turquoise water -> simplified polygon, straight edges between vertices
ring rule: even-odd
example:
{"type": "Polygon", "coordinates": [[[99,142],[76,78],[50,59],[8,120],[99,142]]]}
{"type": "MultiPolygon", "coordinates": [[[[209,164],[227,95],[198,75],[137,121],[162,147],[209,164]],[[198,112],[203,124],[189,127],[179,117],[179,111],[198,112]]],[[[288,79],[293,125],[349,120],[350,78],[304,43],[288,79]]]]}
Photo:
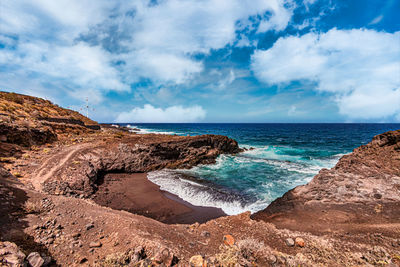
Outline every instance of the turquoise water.
{"type": "Polygon", "coordinates": [[[233,138],[239,142],[239,146],[254,149],[235,155],[222,155],[218,157],[216,164],[198,166],[188,170],[165,170],[149,173],[149,179],[160,186],[164,190],[168,191],[195,205],[217,207],[221,208],[228,214],[237,214],[249,210],[253,212],[263,209],[272,201],[294,187],[308,182],[323,168],[330,168],[334,166],[342,155],[352,152],[354,148],[367,143],[377,134],[390,130],[400,129],[400,124],[129,124],[133,128],[138,127],[142,133],[152,132],[156,133],[186,135],[213,134],[221,134],[233,138]]]}

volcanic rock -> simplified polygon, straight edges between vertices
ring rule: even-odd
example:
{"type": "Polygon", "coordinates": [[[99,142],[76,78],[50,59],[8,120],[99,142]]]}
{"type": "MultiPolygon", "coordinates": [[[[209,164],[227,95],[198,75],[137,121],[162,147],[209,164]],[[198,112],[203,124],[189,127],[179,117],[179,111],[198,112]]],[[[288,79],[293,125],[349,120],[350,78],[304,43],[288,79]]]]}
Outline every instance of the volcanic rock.
{"type": "MultiPolygon", "coordinates": [[[[383,133],[373,138],[372,142],[355,149],[352,153],[342,157],[333,169],[322,169],[308,184],[296,187],[274,201],[264,210],[252,215],[252,219],[264,220],[270,222],[276,222],[282,225],[295,225],[297,220],[302,220],[306,230],[313,230],[317,228],[315,222],[322,217],[331,220],[334,224],[347,223],[354,221],[368,221],[378,213],[384,214],[393,220],[398,220],[392,215],[397,213],[400,201],[400,130],[383,133]],[[291,219],[295,223],[290,223],[291,219]]],[[[321,221],[321,228],[328,224],[321,221]]]]}
{"type": "Polygon", "coordinates": [[[44,265],[45,261],[38,252],[33,252],[28,255],[27,260],[32,267],[40,267],[44,265]]]}
{"type": "Polygon", "coordinates": [[[2,265],[2,263],[13,266],[24,266],[24,261],[26,256],[18,247],[15,243],[10,242],[6,241],[7,242],[0,242],[0,265],[2,265]]]}

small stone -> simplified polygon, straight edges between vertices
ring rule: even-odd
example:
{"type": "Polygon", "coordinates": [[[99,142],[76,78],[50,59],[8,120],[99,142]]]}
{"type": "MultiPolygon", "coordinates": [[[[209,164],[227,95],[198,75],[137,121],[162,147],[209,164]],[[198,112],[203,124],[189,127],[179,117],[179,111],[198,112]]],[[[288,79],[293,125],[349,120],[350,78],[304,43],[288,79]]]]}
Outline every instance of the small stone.
{"type": "Polygon", "coordinates": [[[296,245],[300,247],[304,247],[305,246],[305,242],[302,238],[298,237],[294,239],[296,240],[295,241],[296,245]]]}
{"type": "Polygon", "coordinates": [[[166,266],[171,266],[174,256],[172,252],[171,252],[166,248],[165,248],[160,251],[154,256],[153,261],[157,264],[163,264],[166,266]]]}
{"type": "Polygon", "coordinates": [[[229,235],[224,235],[223,240],[225,245],[229,246],[233,246],[235,244],[235,240],[234,240],[233,236],[229,235]]]}
{"type": "Polygon", "coordinates": [[[85,226],[86,230],[90,230],[90,229],[94,228],[94,227],[93,223],[90,223],[85,226]]]}
{"type": "Polygon", "coordinates": [[[45,262],[44,260],[38,252],[33,252],[28,255],[27,260],[32,267],[39,267],[43,266],[45,262]]]}
{"type": "Polygon", "coordinates": [[[270,255],[269,258],[268,257],[270,263],[275,264],[277,261],[277,259],[275,255],[270,255]]]}
{"type": "Polygon", "coordinates": [[[79,240],[72,242],[72,247],[76,246],[77,247],[82,247],[82,242],[79,240]]]}
{"type": "Polygon", "coordinates": [[[93,241],[95,242],[90,242],[89,246],[90,248],[94,248],[101,247],[102,246],[101,242],[97,241],[93,241]]]}
{"type": "Polygon", "coordinates": [[[210,233],[207,231],[203,231],[201,234],[201,236],[209,238],[207,237],[210,237],[210,233]]]}
{"type": "Polygon", "coordinates": [[[203,267],[204,260],[202,256],[200,255],[195,255],[190,258],[189,263],[190,267],[203,267]]]}
{"type": "Polygon", "coordinates": [[[44,261],[43,266],[47,266],[52,262],[52,258],[50,256],[46,256],[42,255],[42,257],[44,261]]]}
{"type": "Polygon", "coordinates": [[[141,246],[137,246],[139,247],[135,248],[133,255],[131,257],[131,262],[135,263],[139,261],[144,258],[145,254],[144,248],[141,246]]]}
{"type": "MultiPolygon", "coordinates": [[[[217,264],[217,261],[215,257],[209,257],[206,262],[206,264],[210,264],[210,266],[213,266],[217,264]]],[[[208,265],[202,264],[206,266],[208,265]]]]}
{"type": "Polygon", "coordinates": [[[77,232],[77,233],[72,234],[72,238],[75,240],[77,240],[81,235],[81,234],[77,232]]]}
{"type": "Polygon", "coordinates": [[[90,248],[88,251],[89,253],[93,253],[94,252],[94,248],[90,248]]]}
{"type": "Polygon", "coordinates": [[[287,238],[285,241],[286,245],[290,247],[293,247],[295,244],[294,240],[291,238],[287,238]]]}

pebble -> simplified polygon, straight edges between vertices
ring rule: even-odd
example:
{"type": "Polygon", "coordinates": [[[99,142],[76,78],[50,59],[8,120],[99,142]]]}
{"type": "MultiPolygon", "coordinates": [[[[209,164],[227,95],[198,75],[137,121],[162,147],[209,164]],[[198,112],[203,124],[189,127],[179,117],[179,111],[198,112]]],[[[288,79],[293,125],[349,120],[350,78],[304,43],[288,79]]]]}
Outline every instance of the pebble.
{"type": "Polygon", "coordinates": [[[94,228],[94,227],[93,223],[90,223],[85,226],[86,230],[90,230],[90,229],[94,228]]]}
{"type": "Polygon", "coordinates": [[[145,254],[144,249],[142,246],[137,246],[139,247],[135,248],[134,254],[131,257],[131,262],[135,263],[142,259],[144,254],[145,254]]]}
{"type": "Polygon", "coordinates": [[[295,241],[296,245],[300,247],[304,247],[305,246],[305,242],[302,238],[298,237],[294,239],[296,240],[295,241]]]}
{"type": "Polygon", "coordinates": [[[162,264],[166,266],[171,266],[174,256],[172,252],[171,252],[166,248],[165,248],[161,250],[153,257],[153,261],[157,264],[162,264]]]}
{"type": "Polygon", "coordinates": [[[201,236],[206,237],[210,237],[210,233],[207,231],[203,231],[201,234],[201,236]]]}
{"type": "Polygon", "coordinates": [[[295,244],[294,240],[291,238],[287,238],[285,241],[286,245],[290,247],[293,247],[295,244]]]}
{"type": "Polygon", "coordinates": [[[72,233],[72,237],[75,241],[76,240],[82,235],[79,233],[74,233],[73,235],[72,233]]]}
{"type": "Polygon", "coordinates": [[[233,246],[235,244],[235,240],[234,240],[233,236],[232,236],[228,234],[229,235],[224,235],[223,240],[225,245],[229,246],[233,246]]]}
{"type": "Polygon", "coordinates": [[[277,259],[275,255],[270,255],[269,258],[269,262],[273,264],[275,264],[277,261],[277,259]]]}
{"type": "Polygon", "coordinates": [[[190,258],[189,263],[190,267],[203,267],[204,260],[202,256],[200,255],[195,255],[190,258]]]}
{"type": "Polygon", "coordinates": [[[89,247],[92,248],[101,247],[102,246],[101,242],[97,241],[93,241],[95,242],[90,242],[89,247]]]}

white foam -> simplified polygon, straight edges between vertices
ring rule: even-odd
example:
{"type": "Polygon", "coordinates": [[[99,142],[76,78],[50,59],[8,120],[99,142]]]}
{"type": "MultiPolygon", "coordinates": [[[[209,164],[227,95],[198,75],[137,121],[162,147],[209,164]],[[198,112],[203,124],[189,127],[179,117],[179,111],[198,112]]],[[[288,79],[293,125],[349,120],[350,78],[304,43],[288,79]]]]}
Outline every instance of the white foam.
{"type": "MultiPolygon", "coordinates": [[[[252,207],[253,204],[249,206],[243,206],[241,202],[237,200],[229,201],[230,202],[216,199],[211,193],[205,190],[206,186],[199,184],[195,182],[179,178],[175,172],[170,170],[162,170],[148,173],[148,179],[152,182],[160,186],[161,190],[164,190],[176,195],[195,206],[212,207],[221,208],[225,213],[229,215],[233,215],[241,213],[246,211],[250,211],[254,212],[257,211],[256,207],[252,207]]],[[[256,205],[260,205],[258,202],[256,205]]]]}
{"type": "Polygon", "coordinates": [[[137,126],[127,125],[128,128],[132,128],[132,131],[136,133],[137,134],[152,134],[150,133],[157,134],[172,135],[177,134],[181,134],[176,132],[170,131],[162,131],[153,129],[149,129],[143,128],[137,126]],[[139,129],[139,131],[135,131],[134,129],[139,129]]]}

